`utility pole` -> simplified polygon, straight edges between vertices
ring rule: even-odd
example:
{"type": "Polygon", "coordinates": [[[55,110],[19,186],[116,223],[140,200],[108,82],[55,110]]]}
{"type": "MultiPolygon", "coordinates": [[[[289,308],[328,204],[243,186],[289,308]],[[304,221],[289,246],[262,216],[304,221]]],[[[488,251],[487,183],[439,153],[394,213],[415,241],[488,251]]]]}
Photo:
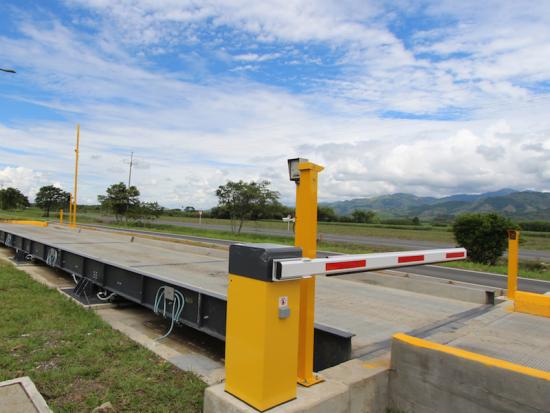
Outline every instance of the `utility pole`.
{"type": "Polygon", "coordinates": [[[72,201],[73,205],[72,214],[73,214],[72,221],[72,226],[74,227],[76,226],[77,208],[77,198],[78,176],[78,170],[79,152],[80,130],[80,126],[81,125],[77,124],[76,131],[76,137],[75,160],[75,165],[74,188],[73,197],[72,201]]]}
{"type": "Polygon", "coordinates": [[[131,157],[129,165],[129,171],[128,184],[128,188],[130,188],[131,184],[132,169],[133,165],[133,152],[134,154],[133,150],[131,153],[131,157]]]}

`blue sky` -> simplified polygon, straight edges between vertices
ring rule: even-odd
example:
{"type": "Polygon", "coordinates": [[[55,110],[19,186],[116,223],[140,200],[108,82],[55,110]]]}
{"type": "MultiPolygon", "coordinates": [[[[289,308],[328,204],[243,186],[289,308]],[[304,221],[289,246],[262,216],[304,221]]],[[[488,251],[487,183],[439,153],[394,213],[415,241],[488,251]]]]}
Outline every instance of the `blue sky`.
{"type": "Polygon", "coordinates": [[[214,188],[230,179],[269,179],[285,201],[292,204],[293,188],[286,175],[286,157],[305,156],[327,167],[321,177],[320,198],[325,201],[400,192],[433,195],[493,190],[504,187],[550,191],[550,3],[546,1],[399,1],[213,0],[197,1],[177,0],[52,0],[48,1],[5,1],[0,4],[0,67],[15,68],[18,74],[0,74],[0,186],[16,185],[32,196],[39,186],[52,183],[68,189],[71,185],[75,124],[82,124],[81,202],[94,202],[109,184],[126,179],[129,154],[134,150],[136,159],[135,180],[146,200],[157,200],[167,206],[193,205],[202,208],[215,205],[214,188]]]}

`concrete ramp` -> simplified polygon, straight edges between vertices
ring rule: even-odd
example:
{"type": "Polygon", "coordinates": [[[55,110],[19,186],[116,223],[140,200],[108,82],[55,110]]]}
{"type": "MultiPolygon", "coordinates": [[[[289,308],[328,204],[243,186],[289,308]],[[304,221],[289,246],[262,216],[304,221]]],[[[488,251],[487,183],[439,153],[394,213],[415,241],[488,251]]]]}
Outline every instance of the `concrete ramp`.
{"type": "Polygon", "coordinates": [[[491,413],[495,412],[512,413],[522,412],[529,413],[550,412],[550,372],[544,371],[456,348],[400,334],[395,336],[392,345],[391,366],[389,384],[389,406],[398,411],[420,413],[435,413],[439,412],[454,413],[491,413]]]}

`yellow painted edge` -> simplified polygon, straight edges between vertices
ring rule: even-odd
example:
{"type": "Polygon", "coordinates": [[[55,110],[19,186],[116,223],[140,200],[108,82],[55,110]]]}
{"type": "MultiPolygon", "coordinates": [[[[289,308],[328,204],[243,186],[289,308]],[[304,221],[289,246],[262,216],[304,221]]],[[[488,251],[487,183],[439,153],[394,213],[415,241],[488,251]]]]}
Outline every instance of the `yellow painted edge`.
{"type": "Polygon", "coordinates": [[[529,292],[517,291],[516,296],[516,301],[520,301],[537,305],[541,305],[550,306],[550,297],[542,294],[533,293],[529,292]]]}
{"type": "Polygon", "coordinates": [[[454,347],[449,346],[410,336],[402,333],[398,333],[393,336],[393,338],[411,345],[448,354],[457,357],[465,359],[486,365],[514,372],[549,381],[550,381],[550,372],[540,370],[520,365],[503,360],[494,358],[476,353],[471,352],[454,347]]]}
{"type": "Polygon", "coordinates": [[[49,222],[45,221],[41,221],[23,220],[12,220],[8,219],[6,220],[2,219],[0,222],[5,223],[11,224],[26,225],[30,225],[42,227],[47,227],[49,222]]]}
{"type": "Polygon", "coordinates": [[[550,296],[534,293],[518,291],[515,296],[514,307],[514,311],[533,315],[538,316],[546,317],[550,317],[550,296]]]}

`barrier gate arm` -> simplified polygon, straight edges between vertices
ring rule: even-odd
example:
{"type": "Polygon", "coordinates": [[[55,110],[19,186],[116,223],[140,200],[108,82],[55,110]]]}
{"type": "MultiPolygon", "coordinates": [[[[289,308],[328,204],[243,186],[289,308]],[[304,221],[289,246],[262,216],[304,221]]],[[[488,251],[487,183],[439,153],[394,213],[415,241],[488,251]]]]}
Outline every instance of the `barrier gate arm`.
{"type": "Polygon", "coordinates": [[[279,281],[300,278],[316,275],[332,275],[395,268],[414,265],[420,265],[463,260],[468,256],[465,248],[450,248],[448,249],[439,249],[397,252],[364,254],[341,255],[324,258],[309,259],[305,258],[297,259],[279,259],[273,261],[273,281],[279,281]]]}

